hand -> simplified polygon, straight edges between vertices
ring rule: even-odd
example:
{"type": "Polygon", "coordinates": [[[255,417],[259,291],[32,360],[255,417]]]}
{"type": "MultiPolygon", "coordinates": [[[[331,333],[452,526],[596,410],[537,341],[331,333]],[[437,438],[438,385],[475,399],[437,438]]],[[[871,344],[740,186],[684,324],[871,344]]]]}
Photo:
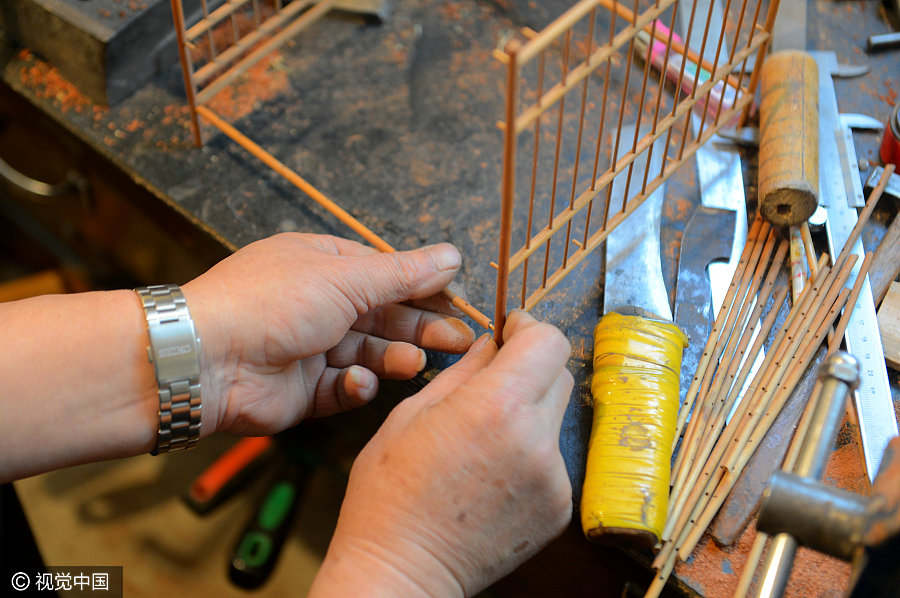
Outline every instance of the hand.
{"type": "Polygon", "coordinates": [[[475,335],[462,320],[400,302],[425,299],[429,306],[440,305],[433,296],[449,284],[461,264],[459,252],[449,244],[441,244],[413,251],[385,254],[352,241],[322,235],[282,234],[246,246],[182,288],[202,339],[201,369],[204,398],[204,435],[216,429],[254,435],[276,433],[307,417],[325,415],[359,406],[375,397],[379,377],[409,379],[425,366],[425,354],[419,347],[459,353],[468,349],[475,335]]]}
{"type": "Polygon", "coordinates": [[[480,338],[460,361],[446,370],[418,394],[398,405],[355,461],[334,538],[309,596],[381,595],[470,596],[520,565],[565,528],[572,514],[571,487],[558,446],[560,426],[574,382],[565,366],[571,346],[557,328],[539,323],[524,312],[513,312],[504,328],[504,346],[499,350],[487,336],[480,338]]]}

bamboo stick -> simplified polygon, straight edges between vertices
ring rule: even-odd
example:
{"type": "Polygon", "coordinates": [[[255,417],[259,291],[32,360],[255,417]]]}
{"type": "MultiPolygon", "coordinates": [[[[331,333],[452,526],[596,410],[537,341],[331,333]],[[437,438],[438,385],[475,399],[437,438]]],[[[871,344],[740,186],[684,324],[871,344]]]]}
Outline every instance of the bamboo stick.
{"type": "MultiPolygon", "coordinates": [[[[759,411],[752,425],[746,425],[738,441],[732,444],[724,460],[729,471],[740,472],[749,460],[790,395],[811,360],[841,308],[845,304],[850,291],[839,285],[834,285],[821,308],[817,310],[812,322],[821,322],[816,328],[812,341],[797,347],[799,356],[788,362],[789,368],[779,367],[779,382],[769,393],[763,410],[759,411]]],[[[721,504],[716,505],[707,501],[699,518],[691,521],[696,524],[679,550],[680,556],[689,555],[721,504]]]]}
{"type": "MultiPolygon", "coordinates": [[[[718,414],[717,410],[725,406],[738,369],[744,360],[746,349],[754,333],[763,309],[767,304],[773,293],[777,276],[780,270],[787,252],[788,246],[786,241],[782,241],[776,254],[770,265],[764,282],[761,288],[753,310],[743,323],[740,341],[735,348],[729,361],[728,368],[723,376],[718,376],[709,392],[714,406],[714,415],[718,414]]],[[[776,299],[773,309],[777,310],[783,302],[776,299]]]]}
{"type": "MultiPolygon", "coordinates": [[[[787,321],[777,333],[771,348],[760,367],[754,380],[760,379],[763,374],[767,373],[777,354],[777,349],[794,326],[794,322],[803,317],[808,305],[818,293],[828,277],[830,269],[825,267],[819,272],[820,276],[810,286],[805,289],[800,301],[789,313],[787,321]]],[[[692,469],[683,485],[674,493],[677,497],[675,501],[671,502],[666,526],[662,537],[667,540],[671,538],[671,532],[680,521],[682,511],[686,503],[693,495],[693,491],[688,490],[695,487],[698,479],[704,471],[708,474],[705,463],[697,463],[692,469]]],[[[751,405],[755,390],[753,383],[747,391],[744,401],[731,421],[739,421],[745,416],[751,405]]],[[[753,363],[746,363],[741,378],[743,384],[753,363]]],[[[726,425],[724,443],[729,441],[734,428],[726,425]]],[[[707,459],[720,457],[724,445],[720,445],[712,451],[714,456],[707,459]]],[[[764,339],[758,339],[760,347],[764,339]]],[[[715,443],[716,439],[710,439],[710,443],[715,443]]]]}
{"type": "MultiPolygon", "coordinates": [[[[818,292],[805,292],[802,299],[818,297],[827,289],[825,303],[838,292],[827,313],[828,317],[820,320],[811,341],[795,348],[793,362],[778,384],[768,402],[754,397],[754,401],[766,406],[759,426],[749,426],[746,421],[739,426],[741,436],[747,438],[743,444],[739,443],[725,454],[732,462],[732,468],[725,468],[737,477],[760,443],[783,405],[812,360],[821,341],[831,327],[840,309],[846,305],[829,348],[829,352],[836,349],[845,330],[871,261],[870,256],[866,256],[852,289],[843,288],[858,257],[849,258],[849,249],[858,237],[880,194],[876,186],[848,240],[835,262],[835,268],[831,273],[820,258],[820,264],[815,264],[811,241],[807,234],[803,235],[812,278],[818,283],[826,275],[818,292]]],[[[658,596],[674,566],[676,554],[670,547],[679,544],[677,556],[687,558],[720,506],[714,498],[724,494],[715,490],[710,494],[707,487],[703,493],[705,503],[699,516],[694,520],[695,526],[685,537],[683,526],[677,538],[666,543],[654,563],[661,570],[646,596],[658,596]]],[[[738,586],[737,596],[744,596],[749,588],[755,568],[766,542],[766,534],[758,533],[738,586]]],[[[811,400],[806,407],[784,462],[785,470],[791,469],[808,428],[813,407],[811,400]]],[[[787,332],[778,344],[790,341],[789,345],[775,354],[782,360],[794,344],[787,332]]],[[[715,487],[719,489],[724,477],[718,476],[715,487]]],[[[801,313],[796,304],[793,313],[801,313]]],[[[812,318],[821,313],[821,307],[812,318]]],[[[809,317],[800,318],[808,323],[809,317]]],[[[776,371],[784,369],[782,363],[776,371]]],[[[879,185],[887,182],[883,178],[879,185]]],[[[817,394],[814,387],[813,397],[817,394]]]]}
{"type": "MultiPolygon", "coordinates": [[[[827,331],[845,303],[849,294],[850,290],[842,287],[830,305],[826,304],[817,312],[817,316],[824,311],[824,314],[813,338],[813,342],[799,348],[802,352],[800,359],[792,362],[781,383],[772,391],[772,395],[762,416],[745,434],[746,441],[732,447],[734,455],[727,467],[727,471],[734,474],[731,480],[735,480],[748,462],[768,431],[790,394],[814,356],[816,350],[826,336],[827,331]]],[[[679,558],[686,559],[694,549],[724,501],[734,482],[724,485],[724,493],[713,493],[706,502],[699,517],[691,521],[693,526],[678,550],[679,558]]],[[[722,483],[716,485],[717,491],[722,483]]]]}
{"type": "Polygon", "coordinates": [[[745,562],[744,568],[741,573],[733,598],[745,598],[750,587],[754,574],[766,545],[768,539],[768,535],[762,532],[757,532],[753,544],[745,562]]]}
{"type": "Polygon", "coordinates": [[[893,164],[889,164],[884,167],[884,171],[881,178],[875,188],[873,188],[865,205],[859,214],[858,219],[839,254],[838,261],[852,251],[852,247],[860,235],[864,227],[875,208],[895,168],[893,164]]]}
{"type": "Polygon", "coordinates": [[[804,250],[806,254],[807,263],[809,270],[809,278],[811,279],[815,277],[817,273],[815,251],[814,245],[812,240],[808,222],[805,222],[800,225],[801,236],[803,241],[804,250]]]}
{"type": "Polygon", "coordinates": [[[828,353],[832,355],[839,347],[842,339],[845,333],[862,288],[864,282],[867,276],[874,256],[871,252],[868,252],[856,276],[848,301],[848,305],[838,322],[834,335],[829,344],[828,353]]]}
{"type": "MultiPolygon", "coordinates": [[[[197,112],[237,143],[276,172],[293,184],[377,249],[383,252],[395,252],[393,247],[334,202],[328,198],[296,173],[226,122],[205,106],[197,106],[197,112]]],[[[448,289],[444,289],[442,293],[454,305],[480,325],[488,329],[493,329],[489,318],[463,299],[448,289]]]]}
{"type": "Polygon", "coordinates": [[[756,239],[763,224],[762,218],[758,215],[752,224],[741,256],[737,264],[723,302],[709,336],[698,364],[697,369],[680,408],[673,445],[673,449],[679,438],[688,416],[692,408],[701,377],[698,373],[705,370],[709,363],[718,336],[722,328],[733,303],[735,295],[756,239]]]}
{"type": "Polygon", "coordinates": [[[751,294],[750,287],[762,255],[769,249],[774,242],[774,232],[766,222],[762,229],[767,231],[767,238],[765,243],[760,243],[761,237],[754,240],[750,255],[740,280],[734,301],[728,312],[722,332],[718,334],[710,357],[696,388],[697,395],[693,402],[699,406],[699,411],[691,420],[687,427],[681,449],[673,467],[674,479],[673,487],[679,487],[686,472],[686,464],[690,463],[696,430],[699,422],[703,420],[708,410],[703,400],[706,394],[705,390],[717,368],[721,354],[731,335],[739,312],[745,303],[747,297],[751,294]]]}
{"type": "Polygon", "coordinates": [[[779,333],[779,338],[768,354],[747,392],[747,397],[741,406],[740,417],[734,417],[715,446],[712,454],[702,468],[696,468],[681,496],[682,500],[670,517],[674,518],[674,524],[669,525],[671,530],[682,530],[700,511],[704,496],[709,496],[713,489],[713,475],[721,463],[732,464],[735,457],[734,445],[741,446],[750,432],[763,414],[766,403],[783,378],[790,362],[785,353],[795,354],[803,335],[795,333],[798,329],[808,331],[810,318],[818,322],[822,313],[833,301],[838,289],[834,284],[836,280],[846,280],[855,260],[847,259],[838,273],[825,271],[825,280],[810,287],[811,293],[805,292],[803,301],[793,310],[788,322],[779,333]],[[817,310],[804,310],[808,303],[820,306],[817,310]],[[691,510],[683,510],[686,504],[694,505],[691,510]],[[825,301],[817,301],[823,294],[825,301]]]}

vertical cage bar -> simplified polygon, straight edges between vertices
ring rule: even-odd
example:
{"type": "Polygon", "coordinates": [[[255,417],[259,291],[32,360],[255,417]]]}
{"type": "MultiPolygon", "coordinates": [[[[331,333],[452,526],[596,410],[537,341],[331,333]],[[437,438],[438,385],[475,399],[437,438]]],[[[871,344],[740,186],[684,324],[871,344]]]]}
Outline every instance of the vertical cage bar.
{"type": "MultiPolygon", "coordinates": [[[[653,122],[650,134],[655,135],[657,131],[658,121],[664,87],[667,66],[669,62],[678,4],[673,5],[668,37],[666,45],[666,49],[659,75],[653,122]]],[[[647,166],[644,171],[641,189],[641,194],[645,193],[652,160],[652,154],[656,143],[651,143],[648,148],[648,153],[646,162],[647,166]]]]}
{"type": "MultiPolygon", "coordinates": [[[[755,60],[748,87],[748,91],[751,95],[755,94],[764,58],[766,54],[778,9],[780,0],[771,0],[768,9],[766,20],[765,29],[769,36],[759,47],[755,60]]],[[[748,103],[741,116],[739,123],[739,127],[744,125],[749,115],[752,103],[748,103]]]]}
{"type": "MultiPolygon", "coordinates": [[[[620,108],[616,131],[616,138],[610,159],[611,168],[614,169],[618,158],[618,152],[620,144],[625,107],[627,102],[627,94],[630,80],[630,76],[634,46],[634,37],[630,37],[626,61],[625,79],[622,93],[620,101],[620,108]]],[[[603,229],[607,228],[609,222],[612,186],[611,182],[607,186],[603,229]]],[[[635,0],[635,10],[632,16],[632,26],[637,18],[638,1],[635,0]]]]}
{"type": "MultiPolygon", "coordinates": [[[[735,36],[729,53],[728,64],[732,66],[729,68],[733,69],[733,63],[735,53],[739,44],[739,40],[744,19],[748,0],[742,0],[742,3],[735,31],[735,36]]],[[[714,122],[714,126],[718,125],[724,101],[720,101],[718,105],[714,122]]],[[[733,101],[736,105],[739,93],[740,78],[735,89],[734,99],[733,101]]],[[[728,88],[726,80],[723,86],[723,97],[728,88]]],[[[758,5],[762,2],[760,1],[758,5]]]]}
{"type": "MultiPolygon", "coordinates": [[[[639,102],[631,152],[635,154],[640,133],[641,120],[642,121],[646,89],[653,46],[656,40],[655,36],[657,20],[653,19],[651,26],[651,32],[643,72],[641,88],[639,96],[639,102]]],[[[623,197],[622,213],[626,212],[631,181],[633,173],[634,161],[629,164],[626,181],[625,190],[623,197]]]]}
{"type": "Polygon", "coordinates": [[[505,49],[508,57],[504,139],[503,174],[501,194],[501,218],[499,240],[497,281],[495,300],[494,329],[494,339],[498,345],[502,344],[502,334],[506,319],[507,301],[507,293],[509,278],[509,263],[515,180],[515,160],[516,140],[515,123],[518,88],[518,65],[517,54],[522,44],[516,40],[510,40],[505,49]]]}
{"type": "MultiPolygon", "coordinates": [[[[606,67],[602,99],[601,113],[597,136],[590,190],[595,192],[596,188],[597,173],[606,117],[607,100],[611,70],[611,55],[606,58],[606,67]]],[[[584,235],[582,245],[586,247],[589,234],[593,202],[593,196],[588,203],[584,235]]],[[[610,28],[607,46],[611,46],[615,35],[616,11],[611,11],[610,28]]]]}
{"type": "MultiPolygon", "coordinates": [[[[678,156],[678,161],[682,161],[686,142],[689,136],[690,126],[692,119],[690,113],[686,117],[682,133],[682,138],[678,156]]],[[[699,56],[702,59],[705,54],[712,14],[712,5],[710,5],[707,15],[699,56]]],[[[699,63],[696,67],[696,73],[697,73],[691,93],[691,100],[695,100],[697,90],[700,86],[700,78],[701,66],[699,63]]],[[[684,41],[686,45],[690,45],[690,38],[684,41]]]]}
{"type": "MultiPolygon", "coordinates": [[[[731,4],[731,0],[726,0],[726,5],[723,14],[724,21],[721,26],[714,60],[712,73],[714,74],[718,68],[718,64],[721,53],[722,46],[725,38],[728,20],[727,16],[729,12],[731,4]]],[[[698,140],[701,138],[710,109],[709,105],[715,85],[713,85],[707,92],[703,107],[703,112],[697,135],[698,140]]],[[[719,108],[726,98],[727,80],[722,80],[722,93],[719,102],[719,108]]]]}
{"type": "MultiPolygon", "coordinates": [[[[559,158],[560,154],[565,101],[565,94],[558,100],[558,115],[554,162],[551,193],[551,201],[549,209],[548,222],[548,229],[552,228],[555,211],[555,203],[557,191],[559,158]]],[[[568,72],[568,66],[571,36],[571,28],[566,30],[562,58],[562,84],[565,85],[568,72]]],[[[552,234],[546,241],[543,271],[541,287],[546,286],[552,237],[552,234]]]]}
{"type": "MultiPolygon", "coordinates": [[[[207,33],[208,41],[210,48],[210,61],[214,60],[217,55],[217,50],[214,42],[213,35],[213,26],[209,26],[207,33]]],[[[207,0],[201,0],[201,6],[204,17],[204,19],[209,19],[209,14],[207,0]]]]}
{"type": "Polygon", "coordinates": [[[261,23],[261,17],[259,4],[259,0],[252,0],[252,4],[255,27],[258,28],[261,23]]]}
{"type": "MultiPolygon", "coordinates": [[[[585,106],[587,98],[587,90],[590,76],[586,76],[583,82],[581,98],[579,122],[577,136],[576,150],[569,204],[569,210],[573,209],[576,191],[579,165],[581,153],[581,149],[585,111],[585,106]]],[[[565,268],[568,260],[571,237],[572,217],[567,223],[562,267],[565,268]]],[[[593,46],[593,38],[595,14],[595,9],[592,9],[589,17],[590,21],[587,39],[587,56],[590,56],[593,46]]]]}
{"type": "MultiPolygon", "coordinates": [[[[762,0],[759,0],[756,4],[753,18],[748,33],[747,48],[751,47],[757,26],[762,4],[762,0]]],[[[748,60],[746,56],[742,62],[741,70],[739,75],[735,101],[736,104],[741,96],[742,86],[748,60]]]]}
{"type": "MultiPolygon", "coordinates": [[[[527,223],[527,231],[525,245],[526,250],[530,248],[533,223],[533,218],[537,171],[538,165],[540,142],[540,126],[541,116],[540,115],[535,120],[533,156],[529,198],[529,207],[527,223]]],[[[537,96],[536,105],[540,108],[542,101],[543,84],[546,50],[542,50],[539,55],[538,64],[537,91],[537,96]]],[[[525,305],[527,290],[528,264],[528,257],[526,257],[523,266],[523,271],[521,297],[521,308],[524,309],[525,305]]]]}
{"type": "Polygon", "coordinates": [[[171,8],[175,25],[179,55],[183,76],[186,95],[190,109],[191,121],[191,127],[195,145],[200,148],[203,144],[196,107],[196,88],[193,79],[193,65],[187,49],[185,38],[185,25],[182,4],[182,0],[170,0],[171,8]]]}
{"type": "MultiPolygon", "coordinates": [[[[680,101],[680,97],[684,79],[685,70],[688,59],[689,41],[692,36],[696,13],[697,4],[697,0],[693,0],[687,33],[684,43],[684,50],[682,54],[678,80],[676,86],[671,115],[674,119],[680,101]]],[[[677,123],[674,120],[668,129],[665,147],[665,152],[663,157],[659,176],[663,176],[665,172],[666,164],[668,158],[672,134],[677,123]]],[[[690,118],[690,113],[685,117],[690,118]]],[[[698,76],[700,71],[696,71],[698,76]]]]}

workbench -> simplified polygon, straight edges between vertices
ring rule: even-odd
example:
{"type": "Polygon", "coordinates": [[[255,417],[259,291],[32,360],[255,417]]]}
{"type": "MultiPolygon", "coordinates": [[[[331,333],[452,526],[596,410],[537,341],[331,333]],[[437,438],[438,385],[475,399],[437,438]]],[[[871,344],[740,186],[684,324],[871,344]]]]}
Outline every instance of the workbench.
{"type": "MultiPolygon", "coordinates": [[[[214,101],[210,106],[398,249],[445,241],[459,247],[465,259],[457,281],[470,303],[492,314],[496,273],[489,263],[496,258],[502,138],[494,123],[502,117],[503,67],[491,54],[519,27],[539,30],[569,6],[566,1],[411,0],[395,4],[390,19],[378,25],[345,14],[328,17],[263,61],[214,101]]],[[[299,231],[351,236],[348,230],[295,188],[214,129],[205,126],[206,145],[193,146],[178,64],[168,65],[156,79],[111,109],[94,105],[38,57],[18,49],[3,68],[3,108],[14,115],[32,112],[51,122],[70,143],[81,143],[144,191],[144,202],[161,204],[167,214],[225,253],[279,231],[299,231]]],[[[31,519],[46,561],[124,562],[127,595],[194,594],[238,595],[225,581],[223,556],[243,520],[248,496],[233,502],[208,520],[195,520],[174,496],[229,441],[218,438],[191,455],[94,465],[40,476],[16,484],[28,514],[55,513],[54,517],[31,519]],[[154,522],[173,520],[182,532],[163,539],[154,522]],[[189,529],[200,529],[199,536],[190,541],[189,529]],[[88,550],[75,548],[75,534],[88,550]],[[108,512],[94,512],[98,500],[108,512]]],[[[840,62],[871,65],[866,77],[835,82],[840,109],[885,119],[896,99],[900,76],[898,53],[865,55],[865,37],[888,30],[877,2],[809,2],[808,48],[836,51],[840,62]]],[[[602,253],[595,254],[536,307],[533,314],[562,328],[575,348],[569,366],[577,382],[562,428],[561,445],[578,502],[586,441],[590,426],[589,391],[591,332],[601,310],[602,253]]],[[[497,595],[593,594],[605,585],[618,595],[622,580],[632,576],[642,585],[650,576],[619,550],[591,546],[582,540],[576,524],[542,555],[490,591],[497,595]]],[[[316,476],[321,493],[302,508],[294,542],[289,542],[268,590],[280,594],[304,592],[324,551],[342,490],[340,475],[316,476]]],[[[735,548],[719,549],[706,539],[693,562],[679,566],[674,583],[680,590],[706,596],[729,596],[750,540],[745,538],[735,548]]],[[[666,287],[673,290],[681,233],[699,199],[691,162],[671,182],[663,218],[662,246],[666,287]]],[[[334,429],[355,428],[334,459],[345,466],[387,412],[395,396],[358,413],[335,418],[334,429]]],[[[792,592],[843,584],[849,568],[821,556],[792,592]]],[[[864,475],[850,448],[831,472],[838,485],[860,489],[864,475]]],[[[867,249],[875,248],[894,209],[886,200],[862,238],[867,249]]],[[[855,135],[859,158],[877,163],[878,134],[855,135]]],[[[752,160],[747,160],[745,187],[749,197],[757,194],[752,160]]],[[[429,376],[455,359],[429,354],[429,376]]],[[[891,373],[895,404],[898,400],[896,371],[891,373]]],[[[15,165],[16,155],[2,156],[15,165]]]]}

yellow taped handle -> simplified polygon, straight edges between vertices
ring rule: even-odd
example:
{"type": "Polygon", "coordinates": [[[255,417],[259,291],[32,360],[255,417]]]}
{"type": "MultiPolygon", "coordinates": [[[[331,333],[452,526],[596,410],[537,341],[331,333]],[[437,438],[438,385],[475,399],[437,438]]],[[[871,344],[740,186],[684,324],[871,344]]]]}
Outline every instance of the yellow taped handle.
{"type": "Polygon", "coordinates": [[[673,324],[613,312],[604,316],[595,328],[592,385],[594,413],[581,506],[582,527],[589,540],[610,533],[634,535],[636,541],[652,545],[657,542],[664,526],[668,499],[671,451],[679,401],[679,380],[683,348],[687,346],[687,337],[673,324]]]}

